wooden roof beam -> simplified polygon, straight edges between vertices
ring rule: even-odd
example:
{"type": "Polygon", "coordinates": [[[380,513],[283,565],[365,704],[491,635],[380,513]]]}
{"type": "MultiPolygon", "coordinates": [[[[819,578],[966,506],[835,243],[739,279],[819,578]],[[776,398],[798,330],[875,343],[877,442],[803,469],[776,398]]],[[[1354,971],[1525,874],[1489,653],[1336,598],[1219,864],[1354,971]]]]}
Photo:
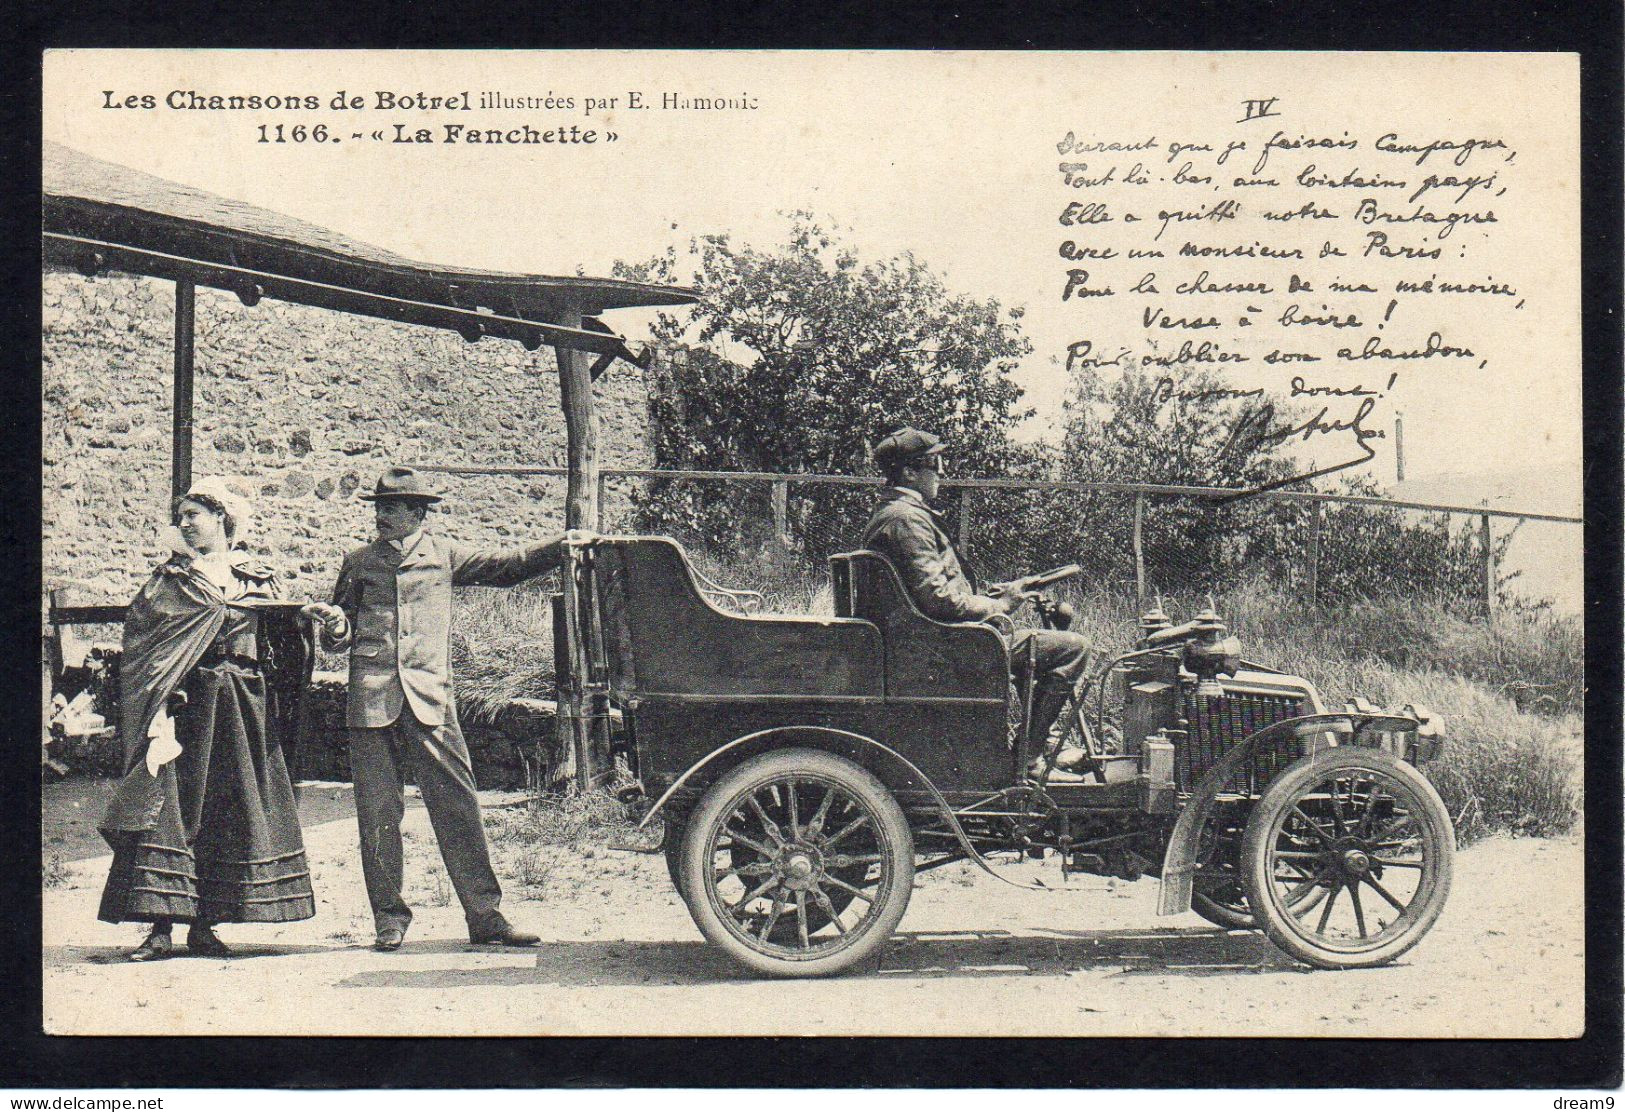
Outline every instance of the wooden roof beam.
{"type": "Polygon", "coordinates": [[[219,263],[208,263],[167,253],[54,232],[43,232],[45,262],[75,268],[84,273],[113,270],[203,285],[236,293],[245,304],[254,305],[262,296],[343,312],[456,331],[471,343],[485,336],[518,341],[529,350],[537,350],[544,344],[616,358],[641,366],[640,360],[614,332],[514,317],[386,295],[219,263]]]}

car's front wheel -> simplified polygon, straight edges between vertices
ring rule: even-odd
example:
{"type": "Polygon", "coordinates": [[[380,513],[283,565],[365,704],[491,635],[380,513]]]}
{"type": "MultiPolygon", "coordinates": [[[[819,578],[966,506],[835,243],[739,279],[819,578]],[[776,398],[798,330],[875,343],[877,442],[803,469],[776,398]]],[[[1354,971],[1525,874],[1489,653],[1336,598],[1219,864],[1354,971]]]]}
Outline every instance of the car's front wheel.
{"type": "Polygon", "coordinates": [[[1302,758],[1274,779],[1258,803],[1245,831],[1242,865],[1248,906],[1272,941],[1302,962],[1325,968],[1356,968],[1386,964],[1416,945],[1436,921],[1450,893],[1455,843],[1449,814],[1435,789],[1413,766],[1377,749],[1341,747],[1302,758]]]}
{"type": "Polygon", "coordinates": [[[787,749],[755,757],[728,772],[704,794],[687,821],[680,868],[683,893],[697,925],[708,940],[752,971],[773,976],[819,976],[841,972],[871,957],[889,938],[906,910],[915,870],[912,836],[903,812],[888,789],[868,771],[839,756],[812,749],[787,749]]]}

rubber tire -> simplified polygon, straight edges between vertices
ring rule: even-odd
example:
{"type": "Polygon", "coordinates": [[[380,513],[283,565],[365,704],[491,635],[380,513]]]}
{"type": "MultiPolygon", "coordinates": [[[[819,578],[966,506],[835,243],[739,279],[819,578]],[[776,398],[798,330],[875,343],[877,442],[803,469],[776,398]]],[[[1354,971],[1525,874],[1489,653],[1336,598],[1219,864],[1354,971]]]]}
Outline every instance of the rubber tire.
{"type": "Polygon", "coordinates": [[[1305,964],[1325,969],[1368,968],[1388,964],[1418,944],[1433,926],[1446,903],[1452,883],[1455,836],[1448,810],[1431,783],[1413,766],[1381,750],[1361,747],[1343,747],[1301,758],[1277,776],[1267,788],[1248,823],[1244,835],[1242,869],[1250,907],[1266,935],[1282,950],[1305,964]],[[1275,836],[1279,819],[1299,801],[1300,794],[1338,770],[1358,767],[1378,769],[1406,783],[1419,799],[1418,819],[1438,863],[1420,911],[1410,928],[1381,947],[1357,953],[1342,953],[1317,946],[1287,925],[1272,897],[1266,853],[1275,836]]]}
{"type": "Polygon", "coordinates": [[[694,921],[708,941],[751,972],[774,977],[818,977],[838,974],[871,958],[889,940],[905,912],[913,888],[914,850],[911,829],[894,796],[876,777],[853,762],[825,751],[797,748],[771,752],[746,761],[728,772],[706,791],[687,819],[681,867],[682,891],[694,921]],[[876,817],[876,837],[881,843],[893,878],[879,911],[856,942],[835,954],[805,959],[776,958],[745,946],[723,925],[706,889],[713,882],[706,850],[714,826],[725,821],[742,794],[789,775],[826,777],[866,805],[876,817]]]}
{"type": "MultiPolygon", "coordinates": [[[[1201,893],[1192,891],[1191,910],[1209,922],[1227,930],[1258,930],[1260,925],[1249,909],[1242,911],[1220,903],[1201,893]]],[[[1318,906],[1324,895],[1324,890],[1317,889],[1308,895],[1302,903],[1306,904],[1305,910],[1318,906]]]]}
{"type": "Polygon", "coordinates": [[[1239,912],[1198,892],[1193,892],[1191,899],[1191,910],[1215,926],[1228,930],[1255,930],[1259,927],[1256,918],[1249,912],[1239,912]]]}
{"type": "MultiPolygon", "coordinates": [[[[1238,909],[1216,900],[1193,888],[1191,899],[1191,910],[1212,924],[1226,930],[1256,930],[1258,925],[1249,908],[1238,909]]],[[[1239,849],[1235,883],[1241,890],[1241,898],[1245,902],[1245,883],[1240,876],[1239,849]]],[[[1221,821],[1221,816],[1211,815],[1201,834],[1205,837],[1216,821],[1221,821]]],[[[1197,849],[1199,860],[1206,861],[1201,857],[1202,841],[1200,837],[1197,849]]],[[[1209,851],[1210,857],[1214,851],[1210,846],[1209,851]]]]}
{"type": "MultiPolygon", "coordinates": [[[[676,892],[686,903],[686,892],[682,874],[682,857],[684,840],[684,819],[675,819],[675,826],[670,827],[663,843],[663,853],[669,877],[676,892]]],[[[837,891],[832,897],[839,914],[844,912],[855,897],[837,891]]]]}
{"type": "MultiPolygon", "coordinates": [[[[1242,904],[1239,908],[1221,902],[1199,891],[1192,891],[1191,910],[1210,923],[1226,930],[1259,930],[1259,924],[1246,901],[1246,887],[1238,861],[1235,883],[1241,890],[1242,904]]],[[[1300,903],[1306,905],[1305,910],[1317,906],[1325,894],[1323,890],[1317,889],[1307,895],[1300,903]]]]}

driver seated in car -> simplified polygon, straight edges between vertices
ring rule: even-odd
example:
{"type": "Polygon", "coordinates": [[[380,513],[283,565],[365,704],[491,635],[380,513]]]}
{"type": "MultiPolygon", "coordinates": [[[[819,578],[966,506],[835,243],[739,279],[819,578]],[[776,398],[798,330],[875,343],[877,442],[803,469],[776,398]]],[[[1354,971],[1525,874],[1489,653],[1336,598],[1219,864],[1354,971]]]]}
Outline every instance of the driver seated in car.
{"type": "MultiPolygon", "coordinates": [[[[932,434],[906,427],[884,438],[873,451],[874,462],[890,484],[861,535],[863,547],[888,557],[918,609],[939,622],[974,622],[1012,613],[1025,599],[1014,584],[991,583],[981,595],[974,590],[943,527],[940,513],[931,507],[943,473],[944,442],[932,434]]],[[[1076,632],[1049,629],[1017,629],[1010,645],[1012,668],[1021,691],[1031,678],[1034,692],[1029,717],[1029,751],[1043,752],[1051,729],[1088,665],[1089,642],[1076,632]],[[1025,674],[1030,661],[1035,675],[1025,674]]],[[[1082,764],[1086,756],[1082,749],[1067,746],[1058,756],[1055,767],[1071,770],[1082,764]]]]}

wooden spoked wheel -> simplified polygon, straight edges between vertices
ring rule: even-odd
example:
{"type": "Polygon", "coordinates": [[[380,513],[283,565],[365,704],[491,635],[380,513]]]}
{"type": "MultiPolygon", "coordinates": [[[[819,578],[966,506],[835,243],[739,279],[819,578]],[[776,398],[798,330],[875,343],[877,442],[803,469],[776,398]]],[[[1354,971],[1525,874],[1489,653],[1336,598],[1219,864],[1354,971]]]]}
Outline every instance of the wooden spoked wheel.
{"type": "MultiPolygon", "coordinates": [[[[1216,925],[1229,930],[1254,930],[1259,926],[1248,902],[1241,862],[1244,831],[1243,816],[1220,813],[1210,819],[1199,836],[1197,855],[1197,870],[1193,879],[1191,910],[1216,925]]],[[[1294,910],[1298,914],[1324,900],[1326,889],[1316,886],[1295,894],[1294,910]]],[[[1282,866],[1283,872],[1299,871],[1302,879],[1307,879],[1311,874],[1300,869],[1296,862],[1289,861],[1282,866]]]]}
{"type": "Polygon", "coordinates": [[[1251,930],[1258,925],[1248,905],[1240,867],[1242,829],[1228,816],[1214,815],[1203,828],[1199,836],[1197,852],[1197,870],[1193,878],[1190,909],[1215,925],[1228,929],[1251,930]]]}
{"type": "Polygon", "coordinates": [[[730,771],[708,790],[689,817],[681,867],[682,891],[696,922],[707,939],[754,972],[777,976],[815,976],[841,972],[875,953],[890,936],[906,909],[914,873],[913,841],[905,817],[892,795],[872,774],[841,757],[815,750],[793,749],[759,756],[730,771]]]}
{"type": "Polygon", "coordinates": [[[1266,790],[1245,830],[1243,868],[1249,906],[1272,941],[1301,962],[1325,968],[1358,968],[1386,964],[1415,946],[1435,923],[1450,893],[1455,843],[1449,815],[1433,786],[1412,766],[1379,749],[1342,747],[1303,758],[1281,773],[1266,790]],[[1318,891],[1323,897],[1308,905],[1307,896],[1318,891]]]}

